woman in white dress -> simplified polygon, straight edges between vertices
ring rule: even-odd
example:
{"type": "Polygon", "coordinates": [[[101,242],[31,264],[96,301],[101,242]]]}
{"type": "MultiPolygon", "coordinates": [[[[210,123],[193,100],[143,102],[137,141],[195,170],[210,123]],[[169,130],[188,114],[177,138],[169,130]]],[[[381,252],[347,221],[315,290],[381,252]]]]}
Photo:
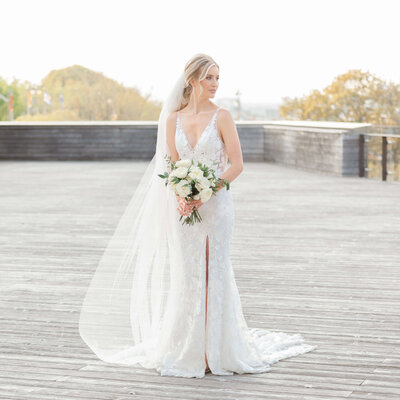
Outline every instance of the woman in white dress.
{"type": "Polygon", "coordinates": [[[194,159],[214,168],[217,177],[232,182],[243,170],[242,152],[236,127],[229,111],[216,105],[211,101],[218,87],[219,67],[212,58],[204,54],[197,54],[189,60],[164,104],[158,127],[156,152],[134,194],[99,264],[83,303],[79,327],[81,336],[91,349],[104,361],[128,365],[139,364],[143,367],[156,369],[161,375],[202,378],[207,371],[220,375],[268,372],[272,364],[282,359],[309,352],[317,347],[306,343],[300,334],[289,334],[248,327],[245,320],[230,258],[230,243],[234,226],[234,208],[231,191],[221,184],[217,193],[203,204],[200,200],[189,203],[182,197],[176,196],[158,176],[167,170],[166,158],[170,156],[173,161],[181,159],[194,159]],[[196,207],[203,220],[193,225],[183,225],[179,220],[180,215],[188,215],[196,207]]]}

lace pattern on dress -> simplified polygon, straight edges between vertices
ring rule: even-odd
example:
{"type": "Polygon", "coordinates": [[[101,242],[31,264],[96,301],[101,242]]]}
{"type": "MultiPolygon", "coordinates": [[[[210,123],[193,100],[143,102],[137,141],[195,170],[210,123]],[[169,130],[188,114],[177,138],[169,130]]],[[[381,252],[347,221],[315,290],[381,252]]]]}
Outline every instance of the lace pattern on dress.
{"type": "MultiPolygon", "coordinates": [[[[178,303],[172,305],[174,323],[167,325],[168,329],[165,351],[161,354],[156,366],[161,375],[201,378],[205,376],[205,352],[212,373],[219,375],[268,372],[271,365],[281,359],[305,353],[318,347],[303,343],[304,339],[300,334],[291,335],[281,332],[272,332],[265,329],[249,328],[244,317],[240,298],[230,258],[230,244],[234,227],[234,207],[232,193],[224,187],[199,208],[203,221],[193,226],[180,225],[178,211],[176,220],[179,225],[179,242],[184,263],[184,271],[180,289],[178,303]],[[207,308],[207,325],[205,321],[206,263],[206,236],[209,237],[208,289],[207,308]]],[[[219,107],[194,147],[190,145],[184,132],[178,111],[175,138],[176,147],[181,160],[186,158],[201,162],[215,169],[218,177],[227,169],[227,156],[225,146],[218,134],[217,119],[219,107]]]]}

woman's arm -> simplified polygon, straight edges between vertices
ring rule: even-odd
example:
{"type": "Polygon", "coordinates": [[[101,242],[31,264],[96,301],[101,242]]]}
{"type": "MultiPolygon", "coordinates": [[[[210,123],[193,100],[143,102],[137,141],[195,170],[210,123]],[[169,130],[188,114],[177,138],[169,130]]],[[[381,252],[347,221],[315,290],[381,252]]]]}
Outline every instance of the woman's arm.
{"type": "MultiPolygon", "coordinates": [[[[175,162],[179,160],[180,158],[176,148],[175,140],[177,112],[173,112],[167,117],[166,124],[166,139],[169,150],[171,156],[171,160],[175,162]]],[[[192,210],[192,206],[189,206],[188,202],[182,197],[175,193],[176,198],[178,203],[178,207],[177,209],[179,213],[185,215],[189,215],[192,210]]],[[[193,204],[194,205],[198,203],[196,200],[193,204]]]]}
{"type": "MultiPolygon", "coordinates": [[[[218,124],[223,140],[229,160],[231,165],[219,178],[229,180],[227,181],[232,182],[243,170],[243,160],[241,147],[239,138],[235,123],[229,111],[221,108],[219,112],[218,124]]],[[[222,185],[217,187],[219,191],[223,186],[222,185]]]]}
{"type": "MultiPolygon", "coordinates": [[[[167,117],[166,124],[166,139],[168,147],[170,152],[171,158],[171,160],[175,162],[179,160],[180,159],[177,150],[176,151],[175,138],[176,126],[177,112],[173,112],[167,117]]],[[[179,197],[176,193],[175,193],[177,199],[178,201],[179,197]]]]}
{"type": "Polygon", "coordinates": [[[176,149],[175,140],[176,126],[177,112],[173,112],[167,117],[166,124],[166,139],[167,143],[171,156],[171,160],[175,162],[179,160],[179,156],[177,151],[176,149]]]}

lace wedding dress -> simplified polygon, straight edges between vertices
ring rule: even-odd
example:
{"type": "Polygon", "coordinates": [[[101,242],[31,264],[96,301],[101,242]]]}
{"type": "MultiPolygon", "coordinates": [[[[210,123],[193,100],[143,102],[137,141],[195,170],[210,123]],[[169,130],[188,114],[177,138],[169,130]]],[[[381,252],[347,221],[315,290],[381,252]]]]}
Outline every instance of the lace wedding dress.
{"type": "MultiPolygon", "coordinates": [[[[185,268],[182,281],[179,282],[181,293],[179,303],[170,307],[172,320],[177,322],[164,338],[165,356],[156,368],[163,375],[194,377],[202,378],[205,374],[205,353],[212,374],[229,375],[236,373],[259,373],[269,371],[271,365],[279,360],[311,351],[317,347],[305,343],[301,334],[289,334],[248,327],[245,320],[230,258],[230,242],[234,227],[234,209],[231,190],[224,188],[198,209],[203,221],[194,225],[180,225],[178,232],[185,268]],[[206,239],[208,235],[209,245],[207,305],[206,313],[206,239]]],[[[175,142],[180,159],[192,159],[214,166],[216,176],[220,176],[227,168],[227,156],[224,144],[218,134],[217,124],[218,108],[193,148],[182,126],[181,117],[178,110],[175,142]]]]}
{"type": "MultiPolygon", "coordinates": [[[[140,364],[144,368],[155,369],[162,375],[169,376],[201,378],[205,376],[206,358],[212,374],[221,375],[268,372],[271,365],[279,360],[311,351],[317,347],[305,343],[301,334],[289,334],[248,327],[245,320],[230,258],[230,242],[234,227],[234,209],[231,189],[222,188],[198,209],[203,221],[183,226],[177,208],[178,204],[175,195],[156,174],[165,170],[161,158],[167,151],[165,137],[165,121],[167,116],[180,102],[184,79],[183,73],[162,112],[159,123],[156,154],[146,170],[101,259],[86,294],[80,314],[79,329],[81,337],[102,361],[124,365],[140,364]],[[209,248],[207,285],[206,243],[209,248]]],[[[194,159],[215,168],[218,178],[228,167],[228,158],[224,144],[219,136],[217,127],[218,107],[198,140],[192,147],[185,132],[179,111],[176,120],[175,142],[180,159],[194,159]]]]}

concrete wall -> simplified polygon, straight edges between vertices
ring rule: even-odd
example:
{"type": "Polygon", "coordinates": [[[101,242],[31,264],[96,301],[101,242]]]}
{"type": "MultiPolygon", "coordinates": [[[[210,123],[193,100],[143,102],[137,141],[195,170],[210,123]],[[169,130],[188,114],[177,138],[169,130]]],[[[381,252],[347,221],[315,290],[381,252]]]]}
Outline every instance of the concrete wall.
{"type": "Polygon", "coordinates": [[[89,122],[56,123],[0,123],[0,159],[29,160],[101,160],[124,159],[151,159],[155,152],[156,140],[156,124],[147,122],[135,123],[89,122]]]}
{"type": "Polygon", "coordinates": [[[359,133],[365,133],[370,124],[302,121],[287,121],[283,122],[270,122],[264,126],[265,130],[264,136],[265,144],[264,161],[274,162],[298,168],[323,172],[339,175],[357,176],[359,172],[358,155],[359,147],[359,133]]]}
{"type": "MultiPolygon", "coordinates": [[[[93,122],[32,122],[28,123],[0,122],[0,160],[95,160],[140,159],[149,160],[154,156],[157,133],[157,122],[127,121],[93,122]]],[[[296,121],[255,121],[241,122],[236,123],[241,143],[244,161],[263,161],[274,162],[298,168],[313,170],[339,175],[358,175],[358,134],[367,131],[368,124],[296,121]]]]}

